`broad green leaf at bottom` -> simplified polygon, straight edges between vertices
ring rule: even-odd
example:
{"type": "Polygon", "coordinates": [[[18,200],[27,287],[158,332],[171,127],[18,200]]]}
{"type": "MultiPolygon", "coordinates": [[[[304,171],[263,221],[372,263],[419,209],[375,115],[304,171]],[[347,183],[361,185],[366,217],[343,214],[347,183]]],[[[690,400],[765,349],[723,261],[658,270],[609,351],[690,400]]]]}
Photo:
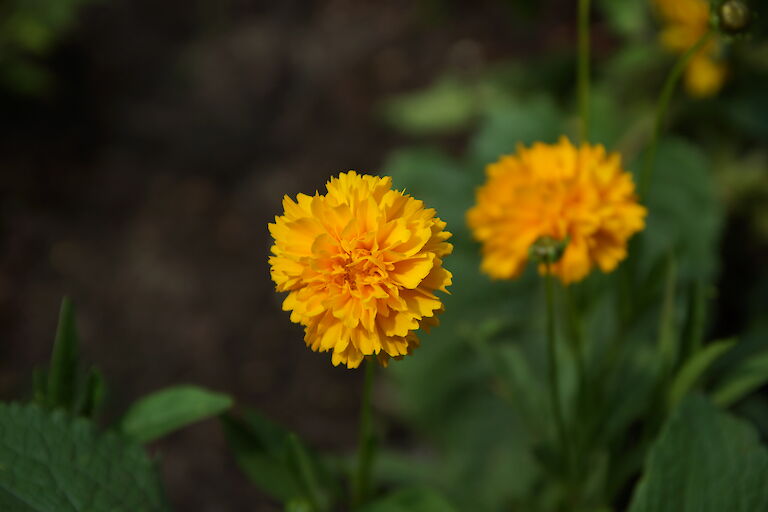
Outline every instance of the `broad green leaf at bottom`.
{"type": "Polygon", "coordinates": [[[98,434],[91,422],[81,418],[74,418],[61,410],[50,412],[36,405],[0,404],[0,510],[4,512],[163,512],[168,511],[154,466],[140,447],[113,433],[98,434]]]}
{"type": "Polygon", "coordinates": [[[718,409],[699,395],[687,397],[672,415],[651,450],[642,479],[636,490],[628,512],[768,512],[768,450],[759,443],[758,436],[752,426],[718,409]]]}

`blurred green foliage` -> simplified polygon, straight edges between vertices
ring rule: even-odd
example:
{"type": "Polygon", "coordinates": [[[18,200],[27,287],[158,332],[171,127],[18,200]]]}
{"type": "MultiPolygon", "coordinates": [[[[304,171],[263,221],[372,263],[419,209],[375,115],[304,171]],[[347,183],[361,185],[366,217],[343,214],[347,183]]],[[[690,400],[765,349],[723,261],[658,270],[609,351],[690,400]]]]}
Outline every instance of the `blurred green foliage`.
{"type": "MultiPolygon", "coordinates": [[[[756,212],[766,191],[766,161],[762,147],[768,78],[764,69],[752,68],[750,83],[734,78],[721,96],[701,103],[677,96],[671,122],[682,136],[665,135],[659,148],[648,205],[647,229],[632,242],[629,257],[613,275],[594,274],[583,282],[558,292],[561,392],[579,460],[568,462],[557,453],[547,397],[543,289],[532,267],[516,282],[493,282],[479,272],[480,254],[467,229],[463,215],[474,202],[474,189],[484,181],[484,165],[535,141],[552,142],[575,133],[574,103],[557,92],[570,86],[553,78],[568,77],[573,65],[557,57],[540,56],[534,64],[502,63],[478,76],[453,75],[438,80],[433,87],[395,98],[381,107],[382,119],[414,140],[410,147],[394,150],[381,169],[394,183],[437,210],[454,235],[455,252],[445,263],[455,276],[440,328],[424,335],[417,355],[392,365],[389,374],[396,384],[401,414],[430,449],[413,452],[392,450],[382,452],[377,468],[379,481],[394,486],[423,481],[446,494],[459,510],[518,510],[528,512],[557,510],[570,500],[572,512],[622,508],[642,472],[650,448],[654,446],[645,479],[657,481],[654,459],[684,455],[668,453],[668,438],[655,439],[670,416],[667,435],[683,422],[721,421],[703,399],[688,400],[684,397],[697,390],[708,393],[721,406],[735,406],[751,418],[768,417],[765,398],[748,394],[768,382],[765,358],[768,337],[745,335],[748,340],[708,341],[720,264],[720,241],[726,215],[750,195],[756,212]],[[572,350],[574,338],[583,342],[586,382],[579,384],[572,350]],[[440,137],[446,133],[467,134],[462,151],[445,152],[440,137]],[[754,148],[745,160],[743,147],[754,148]]],[[[592,98],[593,140],[621,153],[627,169],[639,171],[652,127],[655,96],[672,61],[655,43],[657,32],[645,2],[598,2],[602,15],[622,43],[594,64],[595,81],[592,98]]],[[[739,45],[730,49],[733,66],[738,69],[762,50],[757,40],[749,47],[739,45]]],[[[668,486],[685,486],[684,474],[668,474],[668,486]]],[[[718,444],[717,434],[707,431],[696,442],[718,444]]],[[[677,510],[634,504],[632,510],[677,510]]]]}
{"type": "Polygon", "coordinates": [[[79,9],[91,0],[6,0],[0,3],[0,85],[16,93],[27,95],[42,95],[50,91],[54,84],[55,78],[46,66],[45,59],[53,50],[56,44],[73,26],[76,22],[79,9]]]}

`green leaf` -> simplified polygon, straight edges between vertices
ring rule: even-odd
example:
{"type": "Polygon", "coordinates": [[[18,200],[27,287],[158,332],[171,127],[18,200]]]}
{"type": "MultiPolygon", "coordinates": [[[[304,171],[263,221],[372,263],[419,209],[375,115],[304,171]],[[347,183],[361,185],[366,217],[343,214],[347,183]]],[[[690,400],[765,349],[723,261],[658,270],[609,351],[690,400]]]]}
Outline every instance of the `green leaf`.
{"type": "Polygon", "coordinates": [[[477,94],[470,84],[466,84],[455,78],[447,77],[438,81],[429,88],[393,98],[384,104],[382,111],[385,120],[391,125],[402,132],[413,135],[421,135],[447,133],[464,127],[477,113],[479,104],[477,94]]]}
{"type": "Polygon", "coordinates": [[[736,341],[735,338],[711,343],[707,345],[688,359],[678,372],[671,384],[668,393],[668,404],[670,409],[675,407],[693,388],[710,366],[735,345],[736,341]]]}
{"type": "Polygon", "coordinates": [[[647,14],[648,8],[645,2],[617,2],[614,0],[601,0],[598,5],[603,12],[611,28],[626,37],[641,37],[648,26],[648,18],[647,14]]]}
{"type": "Polygon", "coordinates": [[[453,512],[457,510],[441,495],[435,491],[424,488],[413,488],[396,491],[388,496],[366,506],[361,509],[360,512],[453,512]]]}
{"type": "Polygon", "coordinates": [[[558,110],[551,98],[547,96],[535,96],[530,98],[513,100],[504,105],[490,111],[480,127],[477,134],[470,144],[470,164],[474,167],[480,168],[484,165],[495,161],[502,155],[514,153],[518,144],[529,145],[537,141],[552,143],[562,134],[563,122],[562,115],[558,110]]]}
{"type": "Polygon", "coordinates": [[[722,224],[723,210],[717,194],[711,171],[711,161],[699,148],[679,139],[667,137],[659,143],[653,179],[647,200],[648,213],[646,230],[641,233],[642,245],[642,254],[637,255],[641,266],[647,271],[659,259],[672,253],[677,258],[680,286],[697,281],[707,282],[712,280],[718,267],[719,239],[722,224]]]}
{"type": "Polygon", "coordinates": [[[669,256],[665,281],[664,294],[659,327],[658,350],[665,373],[671,371],[675,366],[680,353],[679,342],[676,326],[676,309],[677,263],[674,256],[669,256]]]}
{"type": "Polygon", "coordinates": [[[39,405],[45,406],[47,391],[48,380],[47,377],[47,370],[43,368],[36,368],[33,370],[32,381],[32,400],[39,405]]]}
{"type": "Polygon", "coordinates": [[[297,499],[293,500],[286,504],[285,508],[285,512],[312,512],[315,510],[311,504],[307,501],[303,499],[297,499]]]}
{"type": "Polygon", "coordinates": [[[424,202],[428,207],[436,209],[441,219],[448,223],[448,229],[455,235],[464,231],[466,210],[470,207],[473,197],[473,187],[472,176],[461,168],[451,157],[440,150],[429,147],[400,148],[389,156],[382,168],[391,176],[396,187],[403,188],[424,202]]]}
{"type": "Polygon", "coordinates": [[[115,434],[98,434],[89,420],[73,417],[61,410],[49,411],[36,405],[0,404],[0,510],[14,512],[156,512],[168,511],[154,466],[140,447],[115,434]]]}
{"type": "Polygon", "coordinates": [[[758,435],[752,426],[716,408],[699,396],[692,396],[685,399],[670,418],[650,452],[643,477],[637,487],[628,512],[752,512],[768,510],[768,451],[760,445],[758,435]]]}
{"type": "Polygon", "coordinates": [[[687,316],[683,331],[682,340],[682,348],[685,355],[690,354],[699,350],[702,344],[707,320],[707,301],[708,289],[702,282],[698,281],[691,284],[688,288],[688,307],[687,316]]]}
{"type": "Polygon", "coordinates": [[[57,331],[47,379],[46,405],[50,407],[59,407],[70,408],[73,404],[77,387],[78,371],[78,339],[74,315],[74,309],[70,300],[66,297],[62,300],[57,331]]]}
{"type": "Polygon", "coordinates": [[[294,473],[297,474],[302,487],[305,491],[309,501],[315,510],[326,509],[327,505],[320,482],[319,481],[315,462],[310,455],[298,436],[291,432],[287,437],[289,452],[289,459],[291,462],[294,473]]]}
{"type": "Polygon", "coordinates": [[[228,395],[212,392],[196,386],[185,385],[167,388],[144,397],[131,406],[121,422],[120,429],[126,435],[142,443],[150,442],[178,429],[199,421],[221,414],[232,406],[232,400],[228,395]]]}
{"type": "Polygon", "coordinates": [[[104,400],[107,391],[105,380],[101,372],[97,368],[92,368],[88,374],[84,377],[82,388],[78,393],[78,400],[75,406],[74,412],[80,415],[91,418],[98,412],[104,400]]]}
{"type": "Polygon", "coordinates": [[[230,446],[241,468],[246,474],[262,491],[281,502],[293,502],[304,495],[299,480],[290,467],[285,451],[287,432],[255,412],[248,412],[245,421],[229,415],[222,416],[221,421],[230,446]]]}
{"type": "Polygon", "coordinates": [[[333,490],[320,464],[296,435],[282,428],[255,411],[247,410],[243,420],[228,414],[221,417],[226,437],[239,465],[249,478],[265,493],[297,510],[303,510],[307,503],[312,506],[311,510],[328,510],[333,490]]]}
{"type": "Polygon", "coordinates": [[[768,383],[768,350],[761,353],[749,357],[720,381],[712,395],[713,402],[724,407],[730,406],[751,392],[768,383]]]}

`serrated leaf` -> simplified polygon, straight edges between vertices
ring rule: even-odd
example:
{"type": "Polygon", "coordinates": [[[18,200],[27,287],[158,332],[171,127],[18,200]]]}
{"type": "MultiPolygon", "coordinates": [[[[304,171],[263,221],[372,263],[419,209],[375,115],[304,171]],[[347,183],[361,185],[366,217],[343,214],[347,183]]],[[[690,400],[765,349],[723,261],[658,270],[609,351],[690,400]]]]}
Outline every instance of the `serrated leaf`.
{"type": "Polygon", "coordinates": [[[700,396],[692,396],[685,399],[672,415],[650,452],[644,474],[636,490],[628,512],[752,512],[768,510],[768,450],[759,443],[758,435],[751,425],[717,409],[700,396]]]}
{"type": "Polygon", "coordinates": [[[143,443],[149,442],[193,423],[221,414],[232,406],[232,399],[227,395],[210,391],[196,386],[185,385],[172,387],[161,390],[144,397],[131,406],[121,422],[120,428],[123,433],[136,440],[143,443]]]}
{"type": "Polygon", "coordinates": [[[366,506],[361,509],[360,512],[455,512],[456,510],[443,496],[433,490],[422,488],[413,488],[396,491],[388,496],[366,506]]]}
{"type": "Polygon", "coordinates": [[[712,395],[713,402],[724,407],[730,406],[751,392],[768,383],[768,350],[759,354],[749,357],[719,382],[712,395]]]}
{"type": "Polygon", "coordinates": [[[159,512],[168,510],[162,493],[154,466],[140,447],[115,434],[98,434],[91,422],[82,418],[75,418],[61,410],[51,412],[35,405],[0,404],[0,511],[16,512],[159,512]]]}
{"type": "Polygon", "coordinates": [[[687,360],[680,369],[673,380],[668,393],[668,402],[670,409],[676,406],[681,401],[684,396],[690,392],[703,375],[706,370],[720,357],[733,347],[736,342],[735,338],[711,343],[707,345],[687,360]]]}
{"type": "Polygon", "coordinates": [[[62,301],[60,310],[59,319],[50,365],[47,375],[46,406],[57,407],[71,408],[75,399],[78,375],[78,339],[75,322],[73,305],[69,299],[65,297],[62,301]]]}

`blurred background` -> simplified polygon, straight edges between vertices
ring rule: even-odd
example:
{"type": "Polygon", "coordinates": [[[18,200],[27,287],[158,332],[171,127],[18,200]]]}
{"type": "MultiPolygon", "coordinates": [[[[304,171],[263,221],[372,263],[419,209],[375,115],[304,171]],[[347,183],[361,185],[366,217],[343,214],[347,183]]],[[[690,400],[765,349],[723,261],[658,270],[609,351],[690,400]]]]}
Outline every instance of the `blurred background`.
{"type": "MultiPolygon", "coordinates": [[[[328,354],[313,354],[303,345],[301,329],[290,323],[268,277],[269,223],[281,211],[281,197],[321,189],[330,175],[348,169],[376,172],[394,166],[392,150],[418,141],[451,157],[463,154],[486,106],[507,87],[546,93],[553,106],[572,108],[575,6],[573,1],[345,0],[287,0],[276,2],[238,0],[3,0],[0,6],[0,396],[9,400],[29,392],[31,369],[49,356],[61,296],[70,295],[76,304],[85,360],[99,365],[107,377],[111,397],[104,421],[115,420],[135,398],[166,385],[188,382],[227,392],[296,431],[321,450],[351,451],[355,443],[361,373],[331,366],[328,354]],[[465,84],[482,85],[481,108],[465,84]]],[[[701,124],[700,103],[692,104],[679,124],[687,135],[708,141],[724,131],[741,134],[724,144],[720,194],[726,205],[720,301],[715,330],[727,333],[745,327],[749,297],[764,296],[768,224],[764,146],[768,130],[765,82],[742,76],[720,100],[710,100],[707,107],[723,113],[724,125],[701,124]],[[750,162],[750,174],[735,172],[732,155],[750,162]]],[[[204,511],[277,510],[237,469],[216,423],[206,422],[170,436],[156,445],[169,497],[176,510],[204,511]]],[[[613,58],[605,74],[625,97],[642,97],[636,110],[620,108],[628,116],[647,106],[671,61],[655,45],[654,24],[644,2],[626,2],[627,8],[603,7],[595,11],[593,42],[596,59],[613,58]],[[640,91],[624,71],[638,64],[650,86],[640,91]],[[613,59],[629,38],[635,38],[634,53],[613,59]]],[[[381,381],[377,398],[391,442],[407,445],[411,433],[397,423],[388,383],[381,381]]],[[[516,141],[511,135],[502,140],[511,152],[516,141]]]]}

